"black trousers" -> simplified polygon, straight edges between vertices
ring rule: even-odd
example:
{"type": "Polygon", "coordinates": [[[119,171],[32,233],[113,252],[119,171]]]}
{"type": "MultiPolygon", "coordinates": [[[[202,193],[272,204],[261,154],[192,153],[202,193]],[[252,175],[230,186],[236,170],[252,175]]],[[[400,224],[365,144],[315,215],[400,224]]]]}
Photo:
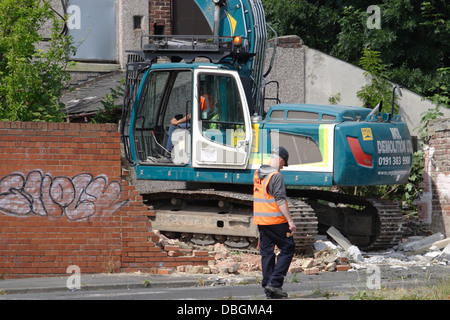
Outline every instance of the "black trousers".
{"type": "Polygon", "coordinates": [[[268,286],[281,288],[293,257],[295,250],[295,245],[293,237],[287,237],[286,233],[290,233],[288,222],[283,224],[269,225],[258,225],[260,237],[260,251],[261,257],[263,278],[262,281],[262,286],[264,287],[268,286]],[[275,245],[281,250],[277,257],[275,256],[274,249],[275,245]]]}

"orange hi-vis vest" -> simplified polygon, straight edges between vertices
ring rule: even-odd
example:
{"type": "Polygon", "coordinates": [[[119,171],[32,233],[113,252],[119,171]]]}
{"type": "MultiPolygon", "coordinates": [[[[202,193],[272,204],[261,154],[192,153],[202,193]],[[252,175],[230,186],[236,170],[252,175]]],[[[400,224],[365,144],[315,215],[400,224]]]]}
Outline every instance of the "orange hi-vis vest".
{"type": "Polygon", "coordinates": [[[279,172],[274,172],[270,174],[262,180],[258,177],[257,170],[254,175],[253,212],[253,220],[254,224],[259,225],[271,225],[284,223],[288,222],[280,210],[276,201],[275,198],[267,193],[267,187],[270,181],[274,174],[279,174],[279,172]]]}

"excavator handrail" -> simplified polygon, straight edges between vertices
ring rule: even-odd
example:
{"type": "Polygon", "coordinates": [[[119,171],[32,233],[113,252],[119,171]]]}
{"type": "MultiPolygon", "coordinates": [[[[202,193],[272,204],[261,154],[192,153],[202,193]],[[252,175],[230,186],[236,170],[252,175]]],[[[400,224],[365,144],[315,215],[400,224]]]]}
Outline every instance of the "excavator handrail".
{"type": "MultiPolygon", "coordinates": [[[[235,37],[229,36],[199,35],[141,35],[141,49],[145,51],[148,50],[152,51],[155,50],[162,51],[169,50],[192,51],[200,51],[198,50],[206,51],[219,52],[228,49],[230,45],[235,37]],[[148,39],[148,43],[144,44],[144,39],[148,39]]],[[[243,44],[244,49],[248,51],[248,38],[240,38],[244,39],[243,44]]]]}
{"type": "Polygon", "coordinates": [[[152,61],[161,56],[169,57],[173,62],[178,62],[182,60],[189,63],[193,62],[197,58],[203,57],[208,59],[213,63],[217,64],[223,62],[226,58],[230,57],[233,61],[237,60],[240,64],[245,64],[251,58],[256,55],[248,52],[248,38],[241,37],[243,43],[237,46],[234,41],[235,37],[227,36],[197,35],[143,35],[141,38],[141,45],[142,49],[138,51],[127,51],[131,53],[138,55],[145,61],[152,61]],[[149,40],[147,44],[144,44],[145,37],[149,40]]]}

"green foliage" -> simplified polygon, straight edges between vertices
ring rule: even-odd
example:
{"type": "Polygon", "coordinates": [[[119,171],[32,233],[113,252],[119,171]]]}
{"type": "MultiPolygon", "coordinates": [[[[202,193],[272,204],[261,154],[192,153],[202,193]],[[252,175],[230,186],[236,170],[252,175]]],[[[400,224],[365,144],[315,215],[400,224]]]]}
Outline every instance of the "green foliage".
{"type": "Polygon", "coordinates": [[[432,108],[421,114],[421,120],[420,125],[417,129],[421,138],[426,141],[428,140],[428,124],[430,120],[433,120],[443,116],[443,113],[441,112],[441,108],[450,108],[450,96],[449,89],[448,85],[450,81],[450,68],[441,68],[437,70],[439,76],[433,83],[429,90],[432,94],[428,96],[428,97],[436,107],[432,108]]]}
{"type": "Polygon", "coordinates": [[[428,124],[430,120],[433,120],[443,116],[443,114],[440,110],[440,106],[436,104],[435,108],[428,109],[426,112],[421,113],[421,118],[420,125],[418,128],[417,127],[420,138],[425,141],[428,141],[428,124]]]}
{"type": "Polygon", "coordinates": [[[449,90],[450,76],[450,67],[446,67],[444,68],[439,68],[437,71],[437,76],[435,80],[432,84],[428,91],[429,91],[430,95],[428,96],[436,106],[447,108],[450,108],[450,94],[449,90]]]}
{"type": "Polygon", "coordinates": [[[337,41],[331,50],[330,54],[345,61],[356,64],[360,56],[361,50],[364,46],[365,30],[361,28],[365,22],[368,16],[365,12],[355,8],[352,6],[343,6],[342,13],[338,21],[339,28],[340,32],[336,34],[337,41]]]}
{"type": "Polygon", "coordinates": [[[443,0],[420,1],[412,0],[384,0],[376,2],[369,0],[335,0],[327,1],[305,0],[263,0],[268,23],[272,25],[279,35],[295,34],[301,37],[306,45],[314,48],[353,64],[358,65],[363,48],[378,51],[387,68],[386,78],[423,95],[429,95],[432,84],[439,76],[437,70],[449,66],[450,41],[447,40],[450,33],[450,2],[443,0]],[[371,14],[366,11],[370,5],[379,5],[381,17],[381,29],[368,29],[367,20],[371,14]]]}
{"type": "Polygon", "coordinates": [[[75,48],[71,44],[71,40],[60,33],[63,23],[51,8],[48,1],[34,0],[1,0],[0,6],[0,120],[17,121],[38,121],[57,122],[65,120],[61,108],[60,97],[70,77],[64,70],[68,60],[67,56],[74,52],[75,48]],[[51,33],[47,42],[43,42],[44,38],[40,31],[45,23],[51,23],[51,33]]]}
{"type": "Polygon", "coordinates": [[[125,79],[121,79],[120,84],[114,88],[110,88],[110,91],[101,102],[104,108],[103,110],[98,110],[96,114],[92,117],[91,122],[96,123],[118,123],[121,117],[122,104],[119,101],[119,104],[116,104],[119,98],[123,97],[124,87],[125,83],[125,79]]]}
{"type": "Polygon", "coordinates": [[[317,5],[315,1],[270,0],[263,0],[266,18],[275,29],[279,35],[299,35],[305,42],[309,46],[329,52],[333,47],[336,37],[335,32],[329,32],[338,28],[339,12],[330,7],[317,5]]]}
{"type": "Polygon", "coordinates": [[[333,105],[338,104],[340,103],[341,99],[341,94],[340,92],[336,93],[338,94],[332,95],[328,98],[329,103],[333,105]]]}
{"type": "MultiPolygon", "coordinates": [[[[365,70],[364,75],[371,82],[361,88],[361,90],[357,92],[357,95],[368,107],[373,108],[382,100],[385,110],[379,110],[388,113],[391,111],[392,99],[392,86],[385,77],[387,72],[387,67],[380,58],[380,54],[378,51],[374,51],[364,48],[360,62],[361,67],[365,70]]],[[[399,110],[397,104],[395,109],[399,110]]]]}

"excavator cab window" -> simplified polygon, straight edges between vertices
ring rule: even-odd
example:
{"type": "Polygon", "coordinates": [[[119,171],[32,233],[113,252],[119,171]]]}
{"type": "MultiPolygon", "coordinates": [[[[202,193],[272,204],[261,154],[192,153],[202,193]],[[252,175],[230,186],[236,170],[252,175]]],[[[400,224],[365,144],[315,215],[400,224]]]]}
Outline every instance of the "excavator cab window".
{"type": "Polygon", "coordinates": [[[228,75],[206,74],[199,75],[199,98],[198,105],[200,109],[198,113],[203,136],[214,142],[232,147],[236,147],[236,135],[245,130],[244,119],[241,97],[234,78],[228,75]]]}
{"type": "Polygon", "coordinates": [[[239,77],[237,73],[224,70],[174,69],[158,69],[149,71],[144,78],[144,82],[137,96],[138,105],[135,111],[134,132],[133,140],[137,159],[141,165],[184,166],[191,164],[195,167],[223,167],[223,166],[244,168],[247,164],[251,139],[251,127],[250,118],[245,100],[245,92],[239,84],[239,77]]]}
{"type": "Polygon", "coordinates": [[[186,164],[190,161],[185,158],[182,162],[176,161],[174,162],[172,157],[173,141],[173,134],[176,129],[183,130],[188,135],[191,128],[190,121],[184,121],[176,125],[172,125],[172,119],[183,119],[190,118],[192,103],[192,72],[188,70],[166,70],[162,71],[157,70],[149,72],[142,90],[136,115],[135,126],[135,143],[138,160],[143,164],[152,165],[173,165],[186,164]]]}
{"type": "Polygon", "coordinates": [[[194,70],[194,84],[195,90],[194,94],[192,132],[192,166],[196,168],[232,168],[243,169],[247,167],[252,139],[252,131],[250,117],[244,90],[240,82],[239,74],[235,71],[203,68],[194,70]]]}

